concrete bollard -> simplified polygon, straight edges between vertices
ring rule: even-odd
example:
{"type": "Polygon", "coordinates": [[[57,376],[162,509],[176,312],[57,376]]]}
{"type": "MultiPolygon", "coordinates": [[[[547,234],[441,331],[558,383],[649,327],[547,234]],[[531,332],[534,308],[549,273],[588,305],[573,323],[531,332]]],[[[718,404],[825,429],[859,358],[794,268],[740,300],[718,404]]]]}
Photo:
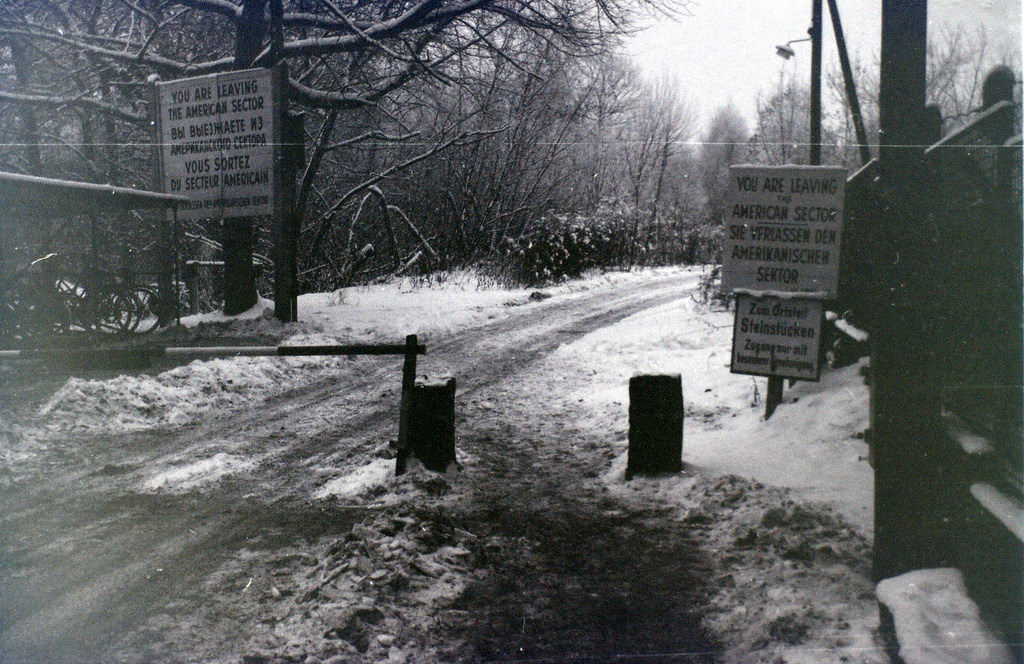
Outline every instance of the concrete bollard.
{"type": "Polygon", "coordinates": [[[682,468],[683,423],[684,415],[681,375],[645,375],[633,376],[629,383],[629,425],[626,479],[631,479],[634,474],[649,474],[679,472],[682,468]]]}
{"type": "Polygon", "coordinates": [[[417,382],[412,390],[409,417],[409,445],[413,456],[420,460],[427,469],[438,472],[445,472],[449,464],[455,462],[455,417],[454,400],[456,389],[456,378],[449,377],[441,380],[417,382]]]}

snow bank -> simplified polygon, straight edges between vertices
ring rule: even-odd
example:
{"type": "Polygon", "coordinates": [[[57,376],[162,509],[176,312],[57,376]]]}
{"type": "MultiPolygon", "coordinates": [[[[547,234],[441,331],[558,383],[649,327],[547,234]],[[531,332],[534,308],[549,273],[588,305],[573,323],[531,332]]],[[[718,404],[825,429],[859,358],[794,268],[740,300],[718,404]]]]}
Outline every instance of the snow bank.
{"type": "Polygon", "coordinates": [[[877,596],[893,615],[900,656],[907,664],[1010,664],[1014,661],[1007,647],[992,635],[981,622],[977,606],[968,596],[961,571],[950,568],[919,570],[881,581],[877,587],[877,596]]]}
{"type": "MultiPolygon", "coordinates": [[[[309,379],[309,371],[341,368],[345,359],[334,357],[299,357],[293,358],[243,357],[198,360],[156,375],[125,375],[101,380],[72,377],[42,405],[38,414],[51,429],[130,431],[159,426],[178,426],[194,420],[199,416],[212,410],[234,408],[296,385],[309,379]]],[[[338,341],[321,335],[296,335],[286,341],[292,344],[330,344],[338,341]]]]}
{"type": "MultiPolygon", "coordinates": [[[[456,332],[470,326],[507,317],[513,306],[526,304],[535,289],[502,288],[471,271],[437,275],[429,279],[405,279],[391,283],[345,288],[333,292],[300,295],[298,303],[299,318],[325,333],[360,339],[389,341],[402,339],[409,334],[439,334],[456,332]]],[[[651,274],[667,274],[692,272],[694,268],[661,268],[642,272],[615,272],[598,274],[544,289],[545,294],[553,296],[571,296],[597,288],[650,278],[651,274]]]]}
{"type": "Polygon", "coordinates": [[[192,328],[204,324],[229,323],[236,321],[253,320],[272,317],[274,313],[274,301],[259,296],[255,305],[248,310],[233,316],[226,316],[220,311],[198,314],[182,317],[180,321],[181,325],[187,328],[192,328]]]}
{"type": "Polygon", "coordinates": [[[792,488],[809,500],[820,500],[836,506],[848,520],[866,534],[873,532],[873,473],[867,461],[868,447],[862,435],[868,427],[868,390],[860,374],[866,359],[856,365],[824,373],[819,383],[802,382],[786,389],[783,403],[768,421],[763,420],[763,405],[738,411],[735,417],[723,419],[721,428],[709,430],[691,427],[684,443],[684,460],[715,473],[737,473],[771,485],[792,488]]]}

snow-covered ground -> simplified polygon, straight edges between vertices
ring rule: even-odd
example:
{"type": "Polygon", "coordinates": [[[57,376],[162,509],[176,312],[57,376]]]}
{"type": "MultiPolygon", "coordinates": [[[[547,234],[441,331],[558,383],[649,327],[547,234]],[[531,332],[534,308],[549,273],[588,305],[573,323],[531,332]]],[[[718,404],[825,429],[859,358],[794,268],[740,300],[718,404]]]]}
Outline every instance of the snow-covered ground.
{"type": "MultiPolygon", "coordinates": [[[[517,378],[518,395],[550,395],[555,379],[563,386],[547,405],[567,414],[580,438],[608,441],[607,463],[593,484],[627,506],[664,505],[675,520],[694,529],[714,558],[715,591],[706,609],[705,626],[721,640],[727,662],[886,662],[875,633],[877,618],[874,589],[869,579],[872,480],[863,433],[867,427],[867,393],[860,365],[825,372],[820,383],[803,382],[787,388],[783,404],[769,421],[763,420],[765,380],[728,372],[733,313],[696,300],[697,268],[670,268],[653,272],[689,285],[684,296],[564,343],[517,378]],[[685,401],[684,472],[675,476],[625,480],[628,377],[641,373],[681,373],[685,401]]],[[[111,432],[183,425],[203,418],[206,413],[257,404],[317,377],[345,378],[359,373],[360,364],[343,358],[239,358],[195,361],[156,375],[128,375],[104,379],[72,378],[40,407],[34,422],[0,422],[0,467],[28,463],[54,438],[74,429],[111,432]]],[[[471,275],[456,275],[428,284],[405,282],[301,296],[298,324],[283,326],[266,314],[266,302],[236,321],[208,316],[183,320],[186,325],[221,325],[234,336],[257,334],[291,344],[402,340],[409,332],[435,338],[508,317],[537,302],[568,302],[601,288],[624,287],[651,279],[652,271],[600,275],[537,292],[489,287],[471,275]]],[[[456,504],[479,459],[470,451],[459,449],[460,472],[439,477],[421,471],[395,479],[386,453],[371,455],[330,468],[308,500],[390,504],[440,493],[456,504]]],[[[444,548],[425,554],[393,523],[388,537],[369,527],[355,534],[366,550],[380,549],[384,558],[411,564],[428,582],[420,591],[419,620],[457,595],[473,575],[466,539],[456,535],[444,548]]],[[[210,450],[169,458],[164,467],[147,468],[139,492],[190,492],[235,474],[245,477],[260,461],[233,449],[210,450]]],[[[390,573],[336,551],[302,573],[323,585],[334,583],[332,599],[380,619],[378,608],[359,607],[360,579],[390,580],[390,573]],[[327,567],[330,559],[344,565],[340,570],[327,567]]],[[[438,652],[396,642],[386,619],[363,649],[367,661],[430,661],[438,652]]],[[[260,638],[272,645],[275,634],[288,634],[292,649],[313,648],[305,630],[292,615],[260,638]]],[[[268,597],[281,597],[277,586],[267,586],[268,597]]]]}

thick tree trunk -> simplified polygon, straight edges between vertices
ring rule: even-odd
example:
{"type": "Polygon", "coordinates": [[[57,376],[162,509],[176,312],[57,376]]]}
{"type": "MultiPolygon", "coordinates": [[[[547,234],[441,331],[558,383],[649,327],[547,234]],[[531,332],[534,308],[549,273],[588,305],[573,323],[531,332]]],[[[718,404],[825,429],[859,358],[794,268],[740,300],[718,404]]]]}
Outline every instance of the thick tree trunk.
{"type": "MultiPolygon", "coordinates": [[[[39,135],[38,120],[35,108],[30,105],[24,105],[19,108],[22,124],[22,140],[27,172],[34,175],[41,175],[41,154],[39,146],[39,135]]],[[[11,39],[8,43],[14,64],[15,74],[19,87],[27,90],[31,84],[30,77],[31,63],[26,56],[23,43],[18,39],[11,39]]]]}
{"type": "MultiPolygon", "coordinates": [[[[253,237],[253,219],[249,217],[225,219],[223,224],[224,284],[224,314],[233,315],[250,309],[257,301],[255,277],[252,267],[253,237]]],[[[236,36],[235,69],[247,69],[259,54],[262,47],[266,25],[264,9],[267,0],[244,0],[242,15],[236,36]]]]}
{"type": "Polygon", "coordinates": [[[222,240],[224,263],[224,315],[236,315],[253,307],[257,300],[254,271],[252,265],[253,229],[252,217],[225,218],[222,228],[223,235],[222,240]]]}

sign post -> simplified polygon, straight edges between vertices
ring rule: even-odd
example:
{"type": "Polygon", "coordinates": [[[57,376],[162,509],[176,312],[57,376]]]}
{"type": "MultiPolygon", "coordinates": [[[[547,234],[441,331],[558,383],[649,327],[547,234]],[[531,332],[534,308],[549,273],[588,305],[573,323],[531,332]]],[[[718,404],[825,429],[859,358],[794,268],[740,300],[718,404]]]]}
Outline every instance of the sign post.
{"type": "Polygon", "coordinates": [[[818,380],[820,376],[819,355],[824,300],[837,297],[846,169],[840,167],[818,166],[761,166],[741,165],[730,167],[730,195],[724,217],[726,229],[722,271],[722,288],[737,294],[731,370],[735,373],[769,376],[766,418],[770,416],[781,399],[782,378],[818,380]]]}
{"type": "Polygon", "coordinates": [[[301,128],[283,141],[290,126],[285,126],[283,94],[287,75],[283,65],[272,68],[249,69],[156,83],[158,160],[162,191],[184,195],[192,200],[180,208],[178,219],[220,219],[224,225],[225,283],[225,313],[230,300],[243,309],[254,301],[251,255],[251,217],[272,216],[275,239],[275,309],[279,318],[288,322],[296,320],[295,244],[298,236],[294,229],[294,176],[297,168],[295,151],[283,156],[281,143],[302,146],[301,128]]]}

